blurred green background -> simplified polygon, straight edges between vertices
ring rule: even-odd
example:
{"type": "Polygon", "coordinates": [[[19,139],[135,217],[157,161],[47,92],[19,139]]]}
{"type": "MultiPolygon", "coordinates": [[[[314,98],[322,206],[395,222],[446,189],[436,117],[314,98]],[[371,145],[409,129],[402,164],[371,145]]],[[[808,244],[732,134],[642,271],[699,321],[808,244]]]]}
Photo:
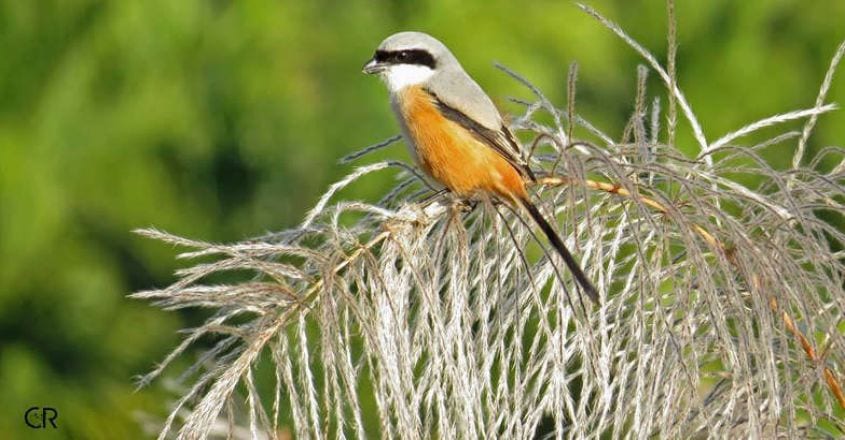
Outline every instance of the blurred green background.
{"type": "MultiPolygon", "coordinates": [[[[71,0],[0,0],[0,433],[3,438],[32,438],[33,432],[23,424],[23,412],[32,405],[58,408],[59,431],[38,433],[42,438],[131,438],[144,436],[134,417],[138,410],[161,416],[172,397],[159,382],[136,393],[132,377],[146,372],[180,340],[176,330],[199,322],[193,313],[166,313],[124,297],[130,292],[167,285],[173,279],[175,248],[131,234],[134,228],[153,226],[181,235],[209,241],[235,240],[296,225],[328,184],[352,168],[336,164],[343,155],[397,133],[383,85],[359,71],[382,38],[398,30],[425,30],[444,41],[505,111],[519,111],[506,97],[531,97],[526,89],[491,66],[496,60],[525,75],[563,107],[568,64],[579,61],[578,112],[607,132],[618,137],[633,107],[638,56],[616,37],[568,1],[461,1],[423,2],[381,1],[71,0]]],[[[812,105],[834,49],[845,36],[845,1],[681,1],[677,5],[679,27],[678,78],[710,141],[755,119],[812,105]]],[[[662,59],[666,49],[665,4],[660,1],[589,1],[662,59]]],[[[844,144],[845,113],[823,116],[810,147],[844,144]]],[[[377,199],[393,181],[390,172],[364,179],[341,197],[377,199]]],[[[845,73],[835,80],[829,100],[845,103],[845,73]]],[[[364,161],[385,157],[408,159],[403,146],[396,145],[364,161]]],[[[678,142],[692,146],[691,137],[683,133],[678,142]]],[[[658,92],[654,73],[650,90],[658,92]]],[[[783,150],[784,165],[792,156],[783,150]]]]}

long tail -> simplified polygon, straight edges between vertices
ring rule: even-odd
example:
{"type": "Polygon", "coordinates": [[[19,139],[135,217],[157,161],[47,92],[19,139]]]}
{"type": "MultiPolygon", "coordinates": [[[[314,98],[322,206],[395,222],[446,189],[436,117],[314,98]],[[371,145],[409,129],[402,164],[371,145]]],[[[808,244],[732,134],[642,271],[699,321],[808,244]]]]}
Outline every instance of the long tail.
{"type": "Polygon", "coordinates": [[[546,220],[538,209],[531,201],[521,197],[519,201],[528,212],[560,255],[583,290],[595,304],[599,304],[599,297],[596,289],[593,285],[562,241],[550,223],[546,220]]]}

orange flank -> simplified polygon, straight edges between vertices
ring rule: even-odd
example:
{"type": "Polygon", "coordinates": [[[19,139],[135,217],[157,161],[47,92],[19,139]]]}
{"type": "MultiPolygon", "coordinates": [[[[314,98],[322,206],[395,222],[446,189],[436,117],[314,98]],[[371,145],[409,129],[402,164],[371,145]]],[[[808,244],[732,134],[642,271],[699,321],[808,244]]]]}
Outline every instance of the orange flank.
{"type": "Polygon", "coordinates": [[[511,201],[523,200],[528,198],[523,177],[508,161],[492,148],[477,140],[471,133],[456,123],[443,116],[428,93],[420,87],[411,86],[402,91],[398,104],[407,125],[409,134],[412,138],[420,166],[433,178],[456,194],[465,197],[478,193],[492,193],[511,201]]]}

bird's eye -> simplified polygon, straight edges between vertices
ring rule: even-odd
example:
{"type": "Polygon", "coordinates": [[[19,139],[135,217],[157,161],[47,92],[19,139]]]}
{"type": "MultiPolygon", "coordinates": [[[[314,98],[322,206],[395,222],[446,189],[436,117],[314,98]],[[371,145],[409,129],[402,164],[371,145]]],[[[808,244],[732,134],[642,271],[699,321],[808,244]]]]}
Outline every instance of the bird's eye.
{"type": "Polygon", "coordinates": [[[409,52],[407,51],[400,51],[397,55],[397,60],[400,61],[407,61],[409,58],[409,52]]]}

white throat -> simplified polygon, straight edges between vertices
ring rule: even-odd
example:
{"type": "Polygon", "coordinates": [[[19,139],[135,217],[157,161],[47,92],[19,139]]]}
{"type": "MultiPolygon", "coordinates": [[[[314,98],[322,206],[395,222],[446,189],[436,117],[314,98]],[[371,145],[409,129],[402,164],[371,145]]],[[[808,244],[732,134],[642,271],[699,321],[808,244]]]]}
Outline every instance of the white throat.
{"type": "Polygon", "coordinates": [[[391,93],[395,93],[400,91],[406,87],[420,84],[425,82],[435,73],[429,66],[420,65],[400,64],[391,66],[383,72],[382,77],[391,93]]]}

